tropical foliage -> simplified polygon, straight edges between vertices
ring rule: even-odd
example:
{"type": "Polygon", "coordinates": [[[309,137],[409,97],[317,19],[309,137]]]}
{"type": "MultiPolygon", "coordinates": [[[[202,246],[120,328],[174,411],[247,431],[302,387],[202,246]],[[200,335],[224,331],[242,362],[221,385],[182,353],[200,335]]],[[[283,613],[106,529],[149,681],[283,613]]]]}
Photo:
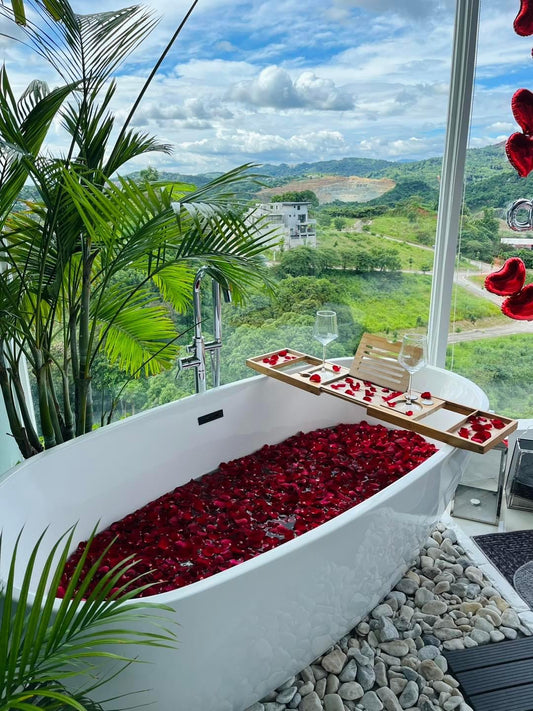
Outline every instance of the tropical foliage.
{"type": "MultiPolygon", "coordinates": [[[[195,270],[206,264],[210,275],[241,299],[251,285],[263,280],[261,253],[267,249],[269,237],[256,223],[248,224],[234,194],[237,186],[250,176],[247,165],[236,169],[198,188],[189,185],[114,177],[127,161],[154,151],[170,152],[170,147],[145,134],[130,128],[131,119],[149,81],[179,32],[174,35],[120,127],[109,107],[117,88],[112,73],[153,29],[154,17],[140,6],[88,16],[75,15],[67,0],[54,0],[52,16],[48,4],[27,0],[39,19],[23,27],[27,42],[58,72],[64,86],[51,93],[41,82],[34,82],[17,102],[13,96],[5,69],[0,76],[0,133],[2,140],[0,199],[2,234],[0,258],[7,266],[0,276],[0,383],[13,434],[25,457],[43,449],[31,420],[20,377],[20,358],[25,354],[37,381],[40,427],[46,448],[90,431],[93,425],[91,383],[93,366],[100,351],[129,374],[156,373],[171,365],[177,353],[177,332],[171,308],[180,312],[188,308],[195,270]],[[71,144],[66,157],[52,158],[41,150],[47,128],[58,113],[71,144]],[[27,201],[24,210],[10,213],[22,185],[28,177],[38,192],[38,201],[27,201]],[[137,277],[130,282],[119,277],[126,268],[137,277]]],[[[0,12],[14,22],[13,12],[2,6],[0,12]]]]}
{"type": "Polygon", "coordinates": [[[0,587],[0,711],[43,709],[89,711],[101,711],[101,706],[90,698],[91,694],[118,673],[106,674],[98,663],[103,660],[114,661],[120,668],[137,661],[127,653],[128,646],[174,647],[176,640],[173,624],[168,614],[172,609],[162,605],[132,599],[146,588],[139,578],[132,578],[136,588],[126,593],[126,587],[131,588],[131,579],[126,586],[117,585],[121,576],[129,574],[133,564],[130,557],[108,570],[97,586],[89,593],[89,584],[98,568],[102,566],[104,554],[90,567],[87,563],[87,550],[73,572],[62,601],[55,598],[75,532],[71,530],[56,542],[46,558],[42,550],[44,534],[38,540],[20,572],[19,547],[21,535],[16,541],[5,580],[0,587]]]}

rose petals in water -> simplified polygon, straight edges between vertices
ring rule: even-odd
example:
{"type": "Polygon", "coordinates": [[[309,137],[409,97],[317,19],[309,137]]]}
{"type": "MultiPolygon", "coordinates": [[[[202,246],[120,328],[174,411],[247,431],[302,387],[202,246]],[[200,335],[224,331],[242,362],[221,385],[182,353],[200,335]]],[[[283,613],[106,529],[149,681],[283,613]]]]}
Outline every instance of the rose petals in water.
{"type": "MultiPolygon", "coordinates": [[[[276,445],[266,445],[253,454],[221,464],[217,470],[175,489],[116,522],[96,536],[87,559],[87,571],[109,543],[115,539],[92,582],[93,587],[105,572],[129,555],[134,554],[135,565],[116,583],[133,588],[145,583],[150,586],[142,595],[156,594],[190,584],[231,567],[293,539],[352,507],[400,478],[434,453],[436,448],[415,433],[362,422],[354,425],[341,425],[298,434],[276,445]],[[139,583],[134,577],[146,573],[139,583]]],[[[57,594],[62,597],[67,589],[69,577],[86,547],[82,541],[67,563],[57,594]]],[[[353,388],[360,385],[350,378],[353,388]]],[[[475,434],[484,437],[487,430],[475,434]]]]}

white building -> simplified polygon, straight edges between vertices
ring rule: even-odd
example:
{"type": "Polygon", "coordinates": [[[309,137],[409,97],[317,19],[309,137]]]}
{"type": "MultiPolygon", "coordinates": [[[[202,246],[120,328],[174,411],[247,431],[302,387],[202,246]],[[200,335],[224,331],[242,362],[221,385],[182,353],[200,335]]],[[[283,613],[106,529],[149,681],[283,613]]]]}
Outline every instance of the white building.
{"type": "Polygon", "coordinates": [[[256,205],[252,212],[254,218],[265,217],[265,230],[277,228],[271,239],[273,243],[283,240],[285,250],[300,246],[316,247],[316,221],[308,218],[308,208],[311,203],[301,202],[274,202],[272,203],[261,203],[256,205]]]}
{"type": "Polygon", "coordinates": [[[512,246],[518,249],[526,249],[530,250],[533,249],[533,238],[518,238],[512,237],[510,238],[502,238],[500,243],[510,246],[512,246]]]}

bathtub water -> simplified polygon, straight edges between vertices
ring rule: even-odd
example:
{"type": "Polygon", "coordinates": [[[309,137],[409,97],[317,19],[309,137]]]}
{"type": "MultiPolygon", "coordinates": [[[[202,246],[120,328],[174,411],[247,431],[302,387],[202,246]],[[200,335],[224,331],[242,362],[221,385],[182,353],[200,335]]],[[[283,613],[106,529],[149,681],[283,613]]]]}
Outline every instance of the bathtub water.
{"type": "MultiPolygon", "coordinates": [[[[444,510],[458,482],[468,453],[437,442],[439,451],[399,481],[331,521],[249,561],[178,590],[148,598],[172,606],[178,624],[178,650],[139,648],[139,657],[154,663],[132,665],[102,690],[105,698],[147,688],[134,702],[155,700],[154,711],[241,711],[300,670],[355,625],[400,578],[433,523],[444,510]]],[[[36,456],[7,473],[0,479],[0,516],[4,539],[1,566],[6,566],[16,534],[25,526],[20,557],[22,561],[47,525],[46,541],[51,542],[77,521],[77,540],[85,539],[99,519],[100,529],[175,487],[216,468],[219,463],[250,453],[266,443],[276,443],[298,431],[368,419],[360,406],[325,394],[319,397],[260,375],[132,417],[36,456]]],[[[478,408],[487,408],[486,395],[473,383],[447,371],[429,367],[415,375],[414,386],[478,408]]]]}

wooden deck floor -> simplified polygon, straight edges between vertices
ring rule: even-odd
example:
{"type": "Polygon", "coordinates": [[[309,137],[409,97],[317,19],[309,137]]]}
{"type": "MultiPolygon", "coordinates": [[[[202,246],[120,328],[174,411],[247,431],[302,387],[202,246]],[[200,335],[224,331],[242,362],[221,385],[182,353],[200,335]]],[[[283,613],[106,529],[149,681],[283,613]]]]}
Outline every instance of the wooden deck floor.
{"type": "Polygon", "coordinates": [[[450,651],[443,653],[448,661],[450,674],[459,681],[465,699],[475,711],[533,711],[533,636],[512,641],[505,641],[460,651],[450,651]]]}

